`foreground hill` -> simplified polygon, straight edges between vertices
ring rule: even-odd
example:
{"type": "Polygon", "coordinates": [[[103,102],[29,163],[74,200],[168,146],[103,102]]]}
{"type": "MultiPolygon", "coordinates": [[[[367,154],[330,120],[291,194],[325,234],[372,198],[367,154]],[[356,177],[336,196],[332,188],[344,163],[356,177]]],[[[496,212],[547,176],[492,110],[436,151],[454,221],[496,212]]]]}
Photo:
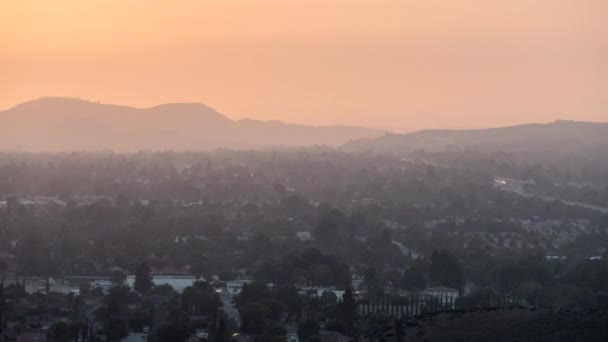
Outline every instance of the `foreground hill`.
{"type": "Polygon", "coordinates": [[[523,309],[482,310],[470,312],[447,312],[427,316],[411,321],[392,322],[383,326],[378,326],[368,332],[361,342],[383,341],[390,342],[394,341],[423,342],[429,341],[438,342],[449,342],[488,341],[509,342],[516,341],[520,342],[589,341],[608,341],[608,309],[604,307],[580,310],[558,309],[523,309]]]}
{"type": "Polygon", "coordinates": [[[530,124],[498,128],[471,130],[428,130],[405,134],[388,134],[378,138],[369,138],[355,140],[344,145],[344,149],[351,151],[370,151],[382,153],[404,153],[419,150],[433,152],[450,150],[455,151],[460,151],[472,149],[482,151],[495,151],[552,150],[559,149],[568,150],[608,144],[608,123],[600,123],[565,121],[556,121],[548,124],[530,124]]]}
{"type": "Polygon", "coordinates": [[[382,132],[364,128],[341,126],[314,127],[302,125],[286,124],[277,121],[233,120],[202,104],[194,103],[166,104],[150,108],[141,109],[124,106],[102,104],[81,100],[66,98],[44,98],[18,105],[10,109],[0,112],[0,134],[3,138],[0,146],[0,150],[31,150],[36,151],[97,150],[108,149],[120,151],[147,150],[204,150],[218,148],[255,148],[275,146],[340,145],[352,139],[381,136],[382,132]]]}

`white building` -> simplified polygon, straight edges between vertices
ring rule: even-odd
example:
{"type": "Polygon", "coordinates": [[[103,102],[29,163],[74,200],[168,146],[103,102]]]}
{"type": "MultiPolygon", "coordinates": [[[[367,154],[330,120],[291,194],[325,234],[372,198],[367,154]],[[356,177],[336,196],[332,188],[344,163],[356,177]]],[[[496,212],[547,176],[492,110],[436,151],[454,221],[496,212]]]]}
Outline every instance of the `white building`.
{"type": "Polygon", "coordinates": [[[296,234],[296,238],[301,242],[312,241],[313,239],[311,232],[307,231],[303,231],[301,232],[297,232],[296,234]]]}

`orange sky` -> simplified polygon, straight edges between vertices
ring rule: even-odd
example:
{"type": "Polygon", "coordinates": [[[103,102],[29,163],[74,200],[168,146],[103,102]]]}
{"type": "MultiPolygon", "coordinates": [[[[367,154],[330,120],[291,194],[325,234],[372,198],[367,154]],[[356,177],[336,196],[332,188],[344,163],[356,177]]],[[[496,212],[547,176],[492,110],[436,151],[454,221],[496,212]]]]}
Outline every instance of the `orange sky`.
{"type": "Polygon", "coordinates": [[[311,124],[351,124],[402,130],[445,127],[449,128],[482,127],[559,119],[608,121],[608,0],[140,0],[0,0],[0,109],[41,96],[68,96],[136,106],[148,106],[168,102],[203,102],[234,118],[274,119],[311,124]]]}

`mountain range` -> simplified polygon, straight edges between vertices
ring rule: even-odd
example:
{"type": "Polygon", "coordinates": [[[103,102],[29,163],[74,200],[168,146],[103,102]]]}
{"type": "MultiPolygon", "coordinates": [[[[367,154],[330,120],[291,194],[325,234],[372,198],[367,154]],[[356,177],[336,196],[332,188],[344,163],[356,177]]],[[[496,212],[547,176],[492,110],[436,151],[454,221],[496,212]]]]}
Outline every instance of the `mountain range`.
{"type": "Polygon", "coordinates": [[[182,103],[166,104],[144,109],[116,105],[102,104],[73,98],[50,97],[23,103],[4,111],[0,111],[0,150],[53,151],[96,150],[134,151],[139,150],[206,150],[220,148],[256,148],[278,146],[282,147],[320,145],[339,146],[353,139],[379,137],[385,132],[366,128],[343,126],[311,126],[283,123],[278,121],[232,120],[209,107],[199,103],[182,103]]]}
{"type": "Polygon", "coordinates": [[[237,149],[323,145],[339,147],[347,151],[365,151],[398,154],[424,150],[429,152],[448,151],[526,151],[559,150],[570,151],[592,146],[608,146],[608,123],[583,122],[561,120],[544,124],[528,124],[496,128],[468,130],[426,130],[410,133],[398,134],[366,128],[346,126],[311,126],[285,123],[278,121],[263,121],[247,119],[233,120],[201,103],[179,103],[165,104],[149,108],[142,108],[105,104],[71,98],[49,97],[23,103],[4,111],[0,111],[0,151],[77,151],[111,150],[118,151],[156,150],[208,150],[220,148],[237,149]]]}
{"type": "Polygon", "coordinates": [[[435,152],[472,150],[486,152],[502,151],[507,152],[530,151],[576,151],[587,147],[608,146],[608,123],[585,122],[575,121],[559,120],[544,124],[528,124],[496,128],[468,130],[426,130],[404,134],[386,134],[381,137],[355,139],[341,147],[348,151],[367,151],[381,153],[400,154],[417,151],[435,152]]]}

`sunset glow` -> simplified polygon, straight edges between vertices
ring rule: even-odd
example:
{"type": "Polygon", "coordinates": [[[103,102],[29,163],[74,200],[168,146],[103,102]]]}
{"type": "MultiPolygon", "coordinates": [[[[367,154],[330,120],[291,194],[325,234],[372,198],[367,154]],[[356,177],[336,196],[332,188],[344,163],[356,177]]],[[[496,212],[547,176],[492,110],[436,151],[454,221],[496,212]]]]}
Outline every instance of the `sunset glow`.
{"type": "Polygon", "coordinates": [[[309,0],[179,0],[175,1],[143,0],[5,0],[0,5],[0,110],[42,96],[65,96],[142,107],[171,102],[202,102],[233,118],[273,119],[308,124],[349,124],[402,131],[426,128],[458,128],[495,126],[528,122],[544,122],[562,118],[598,121],[608,120],[608,24],[608,3],[602,0],[426,1],[402,0],[309,0]]]}

